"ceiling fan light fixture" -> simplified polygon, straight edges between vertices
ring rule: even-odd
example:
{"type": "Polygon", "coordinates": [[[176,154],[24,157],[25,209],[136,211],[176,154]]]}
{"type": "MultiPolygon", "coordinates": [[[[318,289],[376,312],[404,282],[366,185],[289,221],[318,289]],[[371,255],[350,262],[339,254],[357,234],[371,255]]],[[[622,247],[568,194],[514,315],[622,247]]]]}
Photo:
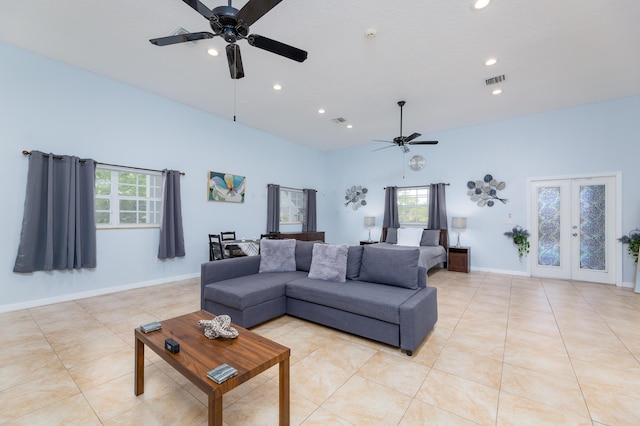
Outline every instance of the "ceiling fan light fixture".
{"type": "Polygon", "coordinates": [[[482,9],[488,6],[491,0],[473,0],[472,7],[473,9],[478,10],[482,9]]]}

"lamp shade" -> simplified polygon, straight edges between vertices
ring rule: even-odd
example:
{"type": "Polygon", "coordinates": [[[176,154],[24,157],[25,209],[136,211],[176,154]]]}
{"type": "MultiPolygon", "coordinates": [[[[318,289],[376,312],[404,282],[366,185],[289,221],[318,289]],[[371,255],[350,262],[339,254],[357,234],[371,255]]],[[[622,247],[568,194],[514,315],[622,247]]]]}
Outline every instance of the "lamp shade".
{"type": "Polygon", "coordinates": [[[459,229],[465,229],[467,225],[467,218],[465,217],[453,217],[452,220],[452,228],[459,229]]]}
{"type": "Polygon", "coordinates": [[[375,217],[364,217],[364,225],[368,227],[372,227],[375,226],[375,217]]]}

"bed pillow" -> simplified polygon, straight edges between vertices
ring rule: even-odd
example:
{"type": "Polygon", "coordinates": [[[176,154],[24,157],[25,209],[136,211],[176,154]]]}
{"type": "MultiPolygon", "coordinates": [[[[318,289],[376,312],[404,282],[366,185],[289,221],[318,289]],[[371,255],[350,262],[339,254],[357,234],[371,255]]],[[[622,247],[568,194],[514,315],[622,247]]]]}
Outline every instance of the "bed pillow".
{"type": "Polygon", "coordinates": [[[397,245],[416,247],[419,247],[423,232],[423,228],[399,228],[397,234],[397,245]]]}
{"type": "Polygon", "coordinates": [[[313,251],[312,260],[308,276],[309,278],[337,282],[346,282],[346,280],[348,245],[334,245],[318,243],[313,245],[313,251]]]}
{"type": "Polygon", "coordinates": [[[295,252],[296,266],[296,270],[301,271],[309,272],[312,260],[312,253],[313,247],[315,243],[323,243],[320,241],[296,241],[295,252]]]}
{"type": "Polygon", "coordinates": [[[419,249],[415,248],[399,249],[385,248],[381,246],[373,245],[366,245],[364,248],[362,263],[360,270],[359,281],[365,281],[413,289],[418,289],[418,265],[419,249]]]}
{"type": "Polygon", "coordinates": [[[357,280],[359,277],[364,247],[360,245],[358,246],[350,246],[348,249],[347,263],[346,278],[349,280],[357,280]]]}
{"type": "Polygon", "coordinates": [[[420,246],[436,246],[440,245],[439,240],[440,242],[440,230],[430,230],[424,229],[422,235],[422,237],[420,242],[420,246]]]}
{"type": "Polygon", "coordinates": [[[385,242],[391,244],[396,244],[397,242],[397,232],[398,228],[393,228],[389,227],[391,228],[387,228],[387,232],[385,242]]]}
{"type": "Polygon", "coordinates": [[[260,242],[260,253],[261,257],[260,262],[259,273],[268,272],[281,272],[296,271],[296,260],[295,256],[296,240],[294,239],[273,240],[269,239],[262,239],[260,242]]]}

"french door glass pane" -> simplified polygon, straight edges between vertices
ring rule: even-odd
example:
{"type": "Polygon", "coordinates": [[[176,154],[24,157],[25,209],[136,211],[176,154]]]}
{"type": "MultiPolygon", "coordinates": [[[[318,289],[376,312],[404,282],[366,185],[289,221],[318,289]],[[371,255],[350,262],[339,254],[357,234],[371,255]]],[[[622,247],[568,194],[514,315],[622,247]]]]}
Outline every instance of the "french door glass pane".
{"type": "Polygon", "coordinates": [[[538,212],[538,265],[560,267],[560,238],[561,234],[560,229],[560,187],[540,187],[538,190],[538,204],[537,208],[538,212]]]}
{"type": "Polygon", "coordinates": [[[605,185],[591,185],[587,186],[580,186],[580,268],[594,270],[606,270],[606,242],[605,238],[606,230],[606,217],[605,213],[606,201],[606,189],[605,185]]]}

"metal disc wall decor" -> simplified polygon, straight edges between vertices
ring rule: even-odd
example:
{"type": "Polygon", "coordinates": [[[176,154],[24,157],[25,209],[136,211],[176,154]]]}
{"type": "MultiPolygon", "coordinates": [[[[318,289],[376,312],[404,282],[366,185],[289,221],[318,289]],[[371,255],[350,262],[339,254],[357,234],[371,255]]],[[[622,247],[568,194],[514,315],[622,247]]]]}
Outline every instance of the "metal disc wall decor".
{"type": "Polygon", "coordinates": [[[357,210],[360,206],[365,206],[367,203],[365,199],[368,189],[359,185],[357,186],[354,185],[346,189],[345,199],[346,201],[344,206],[348,206],[350,203],[353,210],[357,210]]]}
{"type": "Polygon", "coordinates": [[[490,173],[484,176],[483,180],[469,181],[467,183],[467,187],[468,189],[467,194],[470,198],[471,201],[476,202],[479,207],[487,206],[492,207],[495,203],[496,200],[506,204],[508,200],[498,196],[498,191],[502,190],[506,187],[506,183],[503,181],[498,182],[490,173]]]}

